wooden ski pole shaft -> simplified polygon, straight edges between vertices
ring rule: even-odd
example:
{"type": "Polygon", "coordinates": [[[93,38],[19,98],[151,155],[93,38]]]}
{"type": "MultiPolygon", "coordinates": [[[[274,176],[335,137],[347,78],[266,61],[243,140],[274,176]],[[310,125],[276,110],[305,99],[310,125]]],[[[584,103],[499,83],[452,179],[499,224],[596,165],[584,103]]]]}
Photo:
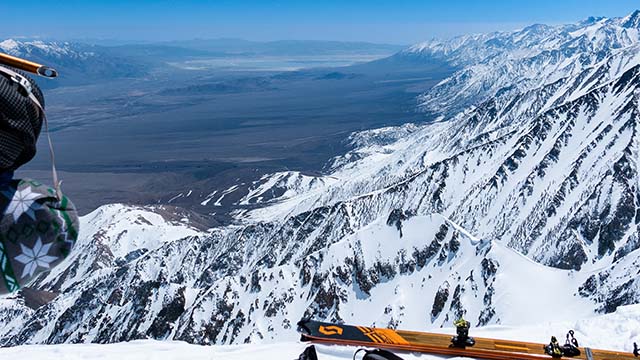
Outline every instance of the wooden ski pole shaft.
{"type": "Polygon", "coordinates": [[[52,68],[33,62],[9,55],[8,54],[0,53],[0,64],[5,65],[28,72],[49,78],[54,78],[58,76],[58,74],[56,70],[52,68]]]}

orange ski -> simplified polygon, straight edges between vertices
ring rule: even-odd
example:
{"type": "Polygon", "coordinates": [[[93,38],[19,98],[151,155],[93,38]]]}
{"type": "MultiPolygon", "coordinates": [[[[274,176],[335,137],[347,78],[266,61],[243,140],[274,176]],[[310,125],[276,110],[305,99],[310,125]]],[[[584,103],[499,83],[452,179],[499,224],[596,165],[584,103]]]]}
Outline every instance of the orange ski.
{"type": "Polygon", "coordinates": [[[463,347],[453,346],[452,341],[452,336],[443,334],[397,330],[326,323],[309,320],[303,320],[298,323],[298,330],[301,334],[301,340],[318,343],[381,348],[392,350],[427,353],[436,355],[459,356],[482,359],[496,360],[529,359],[533,360],[553,358],[595,360],[626,360],[639,359],[631,353],[592,349],[585,347],[579,347],[580,354],[572,357],[548,355],[544,350],[545,344],[534,343],[474,337],[476,345],[463,347]]]}

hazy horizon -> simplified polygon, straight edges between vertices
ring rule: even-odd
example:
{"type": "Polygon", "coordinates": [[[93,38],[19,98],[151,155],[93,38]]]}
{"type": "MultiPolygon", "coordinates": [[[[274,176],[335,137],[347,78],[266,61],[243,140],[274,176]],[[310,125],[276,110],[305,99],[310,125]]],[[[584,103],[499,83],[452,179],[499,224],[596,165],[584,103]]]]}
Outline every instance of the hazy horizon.
{"type": "Polygon", "coordinates": [[[11,39],[18,41],[57,41],[90,43],[121,44],[143,45],[146,44],[166,44],[195,41],[233,41],[238,42],[261,43],[290,42],[314,42],[341,43],[366,44],[388,46],[409,46],[414,43],[390,43],[360,40],[313,39],[307,39],[303,38],[297,39],[291,38],[287,38],[268,40],[259,40],[236,37],[222,37],[200,38],[171,39],[161,40],[149,40],[132,38],[128,39],[89,37],[65,38],[36,36],[14,35],[16,36],[0,36],[0,41],[11,39]]]}
{"type": "Polygon", "coordinates": [[[455,0],[443,3],[433,1],[401,0],[391,4],[381,1],[328,1],[320,3],[303,1],[218,1],[211,3],[205,1],[191,0],[174,3],[170,1],[138,1],[134,3],[120,0],[83,2],[79,1],[62,1],[52,6],[50,2],[35,0],[28,3],[0,4],[0,11],[13,16],[6,19],[0,32],[0,38],[37,38],[76,41],[81,40],[127,42],[146,42],[179,41],[199,39],[239,39],[251,41],[308,40],[362,42],[379,44],[408,45],[434,38],[444,39],[463,34],[515,30],[534,23],[556,24],[577,22],[590,16],[618,17],[627,15],[639,6],[630,2],[612,2],[567,0],[562,2],[548,0],[511,3],[505,0],[481,3],[470,0],[455,0]]]}

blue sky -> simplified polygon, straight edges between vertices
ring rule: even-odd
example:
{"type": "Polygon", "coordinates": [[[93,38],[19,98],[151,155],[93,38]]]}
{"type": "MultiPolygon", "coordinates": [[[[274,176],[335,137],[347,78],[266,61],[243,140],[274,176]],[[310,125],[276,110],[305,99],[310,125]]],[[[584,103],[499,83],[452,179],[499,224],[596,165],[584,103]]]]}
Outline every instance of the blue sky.
{"type": "Polygon", "coordinates": [[[412,0],[380,1],[376,0],[256,1],[231,0],[203,1],[192,0],[170,1],[128,0],[72,1],[68,0],[52,1],[31,0],[27,1],[1,1],[0,9],[3,18],[0,28],[0,38],[21,36],[66,39],[95,38],[125,40],[170,40],[230,37],[257,40],[304,39],[363,41],[409,44],[434,37],[448,37],[464,33],[515,29],[533,23],[547,23],[552,24],[574,22],[589,16],[623,16],[640,7],[640,2],[623,0],[510,0],[448,0],[444,1],[412,0]]]}

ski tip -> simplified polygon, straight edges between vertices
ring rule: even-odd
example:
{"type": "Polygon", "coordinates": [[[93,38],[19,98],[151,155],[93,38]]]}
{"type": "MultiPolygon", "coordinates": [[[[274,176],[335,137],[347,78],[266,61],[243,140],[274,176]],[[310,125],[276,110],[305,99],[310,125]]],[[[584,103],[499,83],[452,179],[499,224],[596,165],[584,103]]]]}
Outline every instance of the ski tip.
{"type": "Polygon", "coordinates": [[[306,318],[302,318],[297,324],[297,331],[301,333],[303,338],[306,333],[306,335],[311,334],[311,330],[309,329],[308,324],[311,320],[312,319],[306,318]]]}

